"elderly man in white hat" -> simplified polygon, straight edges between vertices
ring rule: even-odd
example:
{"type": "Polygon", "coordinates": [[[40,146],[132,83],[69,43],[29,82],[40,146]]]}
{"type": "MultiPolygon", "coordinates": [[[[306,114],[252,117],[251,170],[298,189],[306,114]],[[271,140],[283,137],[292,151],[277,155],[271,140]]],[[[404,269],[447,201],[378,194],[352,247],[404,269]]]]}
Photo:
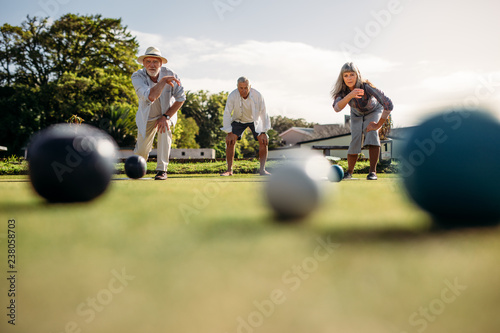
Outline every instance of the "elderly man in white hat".
{"type": "Polygon", "coordinates": [[[181,107],[186,99],[184,90],[178,77],[173,71],[166,67],[161,66],[167,63],[167,59],[162,56],[160,50],[154,47],[149,47],[144,54],[138,57],[137,61],[145,67],[133,73],[131,79],[139,100],[139,105],[136,117],[136,122],[138,129],[137,143],[134,152],[147,160],[150,152],[152,148],[155,135],[158,134],[157,141],[157,170],[156,180],[163,180],[167,179],[167,170],[172,140],[172,136],[171,127],[176,125],[177,117],[177,112],[181,107]]]}

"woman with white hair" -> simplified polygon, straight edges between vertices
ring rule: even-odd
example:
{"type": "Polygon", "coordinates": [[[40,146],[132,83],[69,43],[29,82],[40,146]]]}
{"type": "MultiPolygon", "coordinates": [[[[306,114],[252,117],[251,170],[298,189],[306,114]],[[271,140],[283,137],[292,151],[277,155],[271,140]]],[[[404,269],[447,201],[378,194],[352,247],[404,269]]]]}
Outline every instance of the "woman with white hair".
{"type": "Polygon", "coordinates": [[[364,145],[369,147],[370,170],[367,179],[372,180],[377,180],[376,169],[380,152],[380,142],[378,131],[382,126],[388,117],[393,108],[392,101],[380,90],[376,88],[367,80],[363,80],[358,69],[352,62],[348,62],[342,67],[335,85],[330,94],[334,100],[333,107],[336,112],[339,112],[349,105],[351,110],[351,129],[352,139],[348,151],[348,169],[343,179],[351,179],[357,159],[362,147],[362,137],[364,134],[364,145]]]}

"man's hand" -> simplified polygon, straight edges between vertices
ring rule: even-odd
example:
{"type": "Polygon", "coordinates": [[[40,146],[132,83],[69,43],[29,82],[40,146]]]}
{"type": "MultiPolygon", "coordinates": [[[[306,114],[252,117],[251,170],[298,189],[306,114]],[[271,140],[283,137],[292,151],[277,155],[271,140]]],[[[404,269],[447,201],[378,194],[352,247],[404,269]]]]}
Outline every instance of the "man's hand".
{"type": "Polygon", "coordinates": [[[174,83],[172,82],[176,82],[180,87],[182,82],[173,76],[166,76],[161,79],[164,80],[166,84],[168,84],[173,87],[174,87],[174,83]]]}
{"type": "Polygon", "coordinates": [[[156,127],[159,133],[164,133],[168,131],[170,131],[170,120],[167,120],[165,117],[161,116],[160,118],[156,120],[156,127]]]}
{"type": "Polygon", "coordinates": [[[236,142],[238,138],[239,137],[235,134],[231,132],[227,134],[226,139],[226,144],[229,145],[234,145],[236,142]]]}

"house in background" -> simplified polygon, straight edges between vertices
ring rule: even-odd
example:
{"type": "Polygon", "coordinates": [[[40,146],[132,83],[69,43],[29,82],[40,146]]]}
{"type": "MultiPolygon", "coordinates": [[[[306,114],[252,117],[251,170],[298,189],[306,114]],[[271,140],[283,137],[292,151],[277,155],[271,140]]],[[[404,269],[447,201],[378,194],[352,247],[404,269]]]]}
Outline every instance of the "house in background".
{"type": "MultiPolygon", "coordinates": [[[[312,128],[293,127],[279,134],[286,146],[269,150],[268,158],[273,159],[279,159],[294,155],[299,149],[314,150],[313,146],[349,146],[352,137],[350,130],[350,115],[344,115],[344,124],[327,124],[323,125],[317,124],[312,128]]],[[[389,142],[387,141],[382,142],[381,153],[381,158],[399,158],[408,138],[414,127],[406,127],[404,128],[392,128],[388,135],[389,142]]],[[[345,159],[347,159],[347,149],[338,150],[330,149],[328,155],[345,159]]],[[[361,152],[365,157],[369,157],[369,149],[365,149],[361,152]]],[[[328,153],[328,150],[323,151],[328,153]]]]}
{"type": "MultiPolygon", "coordinates": [[[[347,159],[347,148],[351,141],[352,136],[351,133],[346,133],[333,136],[299,142],[296,145],[289,147],[273,149],[269,150],[268,155],[268,159],[278,159],[292,157],[297,151],[297,149],[310,151],[315,150],[322,153],[326,153],[327,156],[337,157],[343,159],[347,159]],[[346,148],[337,150],[333,149],[328,150],[318,149],[318,147],[324,146],[342,146],[346,148]]],[[[391,140],[381,142],[381,159],[388,160],[395,158],[392,153],[393,141],[391,140]]],[[[364,148],[361,152],[365,158],[369,158],[369,150],[364,148]]]]}
{"type": "MultiPolygon", "coordinates": [[[[289,154],[293,154],[299,149],[303,149],[309,151],[313,149],[313,146],[348,146],[351,140],[351,133],[346,133],[333,136],[322,138],[307,140],[298,142],[294,145],[281,148],[274,149],[270,149],[268,153],[268,159],[276,159],[285,158],[289,156],[289,154]]],[[[342,158],[347,158],[347,150],[332,150],[329,155],[342,158]]],[[[361,152],[367,156],[368,156],[368,149],[361,152]]]]}
{"type": "Polygon", "coordinates": [[[412,132],[415,128],[416,127],[404,127],[402,128],[392,128],[388,136],[392,141],[392,158],[398,159],[401,155],[402,150],[406,144],[407,141],[412,132]]]}
{"type": "MultiPolygon", "coordinates": [[[[285,147],[274,149],[270,149],[268,157],[272,159],[286,158],[289,154],[293,154],[298,149],[304,149],[311,150],[313,145],[348,145],[351,139],[350,130],[350,118],[346,117],[345,120],[345,124],[315,124],[313,128],[293,127],[279,134],[285,144],[285,147]]],[[[333,155],[343,158],[347,157],[346,152],[333,155]]]]}
{"type": "Polygon", "coordinates": [[[350,133],[350,125],[346,123],[347,124],[341,125],[343,124],[325,124],[321,125],[319,124],[315,124],[313,128],[314,130],[314,135],[312,139],[331,137],[348,133],[350,133]]]}
{"type": "Polygon", "coordinates": [[[284,145],[288,147],[295,145],[300,142],[322,138],[348,133],[350,132],[349,121],[346,117],[346,124],[323,124],[325,125],[315,124],[313,128],[297,127],[293,127],[279,134],[283,141],[284,145]]]}
{"type": "MultiPolygon", "coordinates": [[[[269,159],[277,159],[284,158],[300,149],[312,150],[314,146],[349,146],[352,137],[350,131],[335,135],[296,142],[295,145],[276,149],[269,150],[269,159]]],[[[407,127],[405,128],[393,128],[387,137],[392,141],[390,143],[384,142],[382,144],[382,157],[384,153],[390,154],[390,158],[398,159],[401,155],[401,151],[404,147],[414,127],[407,127]]],[[[330,150],[330,156],[338,157],[343,159],[347,159],[347,150],[330,150]]],[[[369,152],[367,148],[361,152],[365,157],[369,157],[369,152]]],[[[326,128],[323,126],[333,126],[331,125],[317,125],[316,129],[326,128]]],[[[330,134],[332,130],[330,127],[330,134]]]]}
{"type": "MultiPolygon", "coordinates": [[[[305,141],[298,143],[302,149],[312,150],[314,146],[349,146],[352,136],[350,132],[349,133],[341,134],[333,136],[311,140],[305,141]]],[[[347,150],[330,150],[330,156],[338,157],[343,159],[347,159],[347,150]]],[[[361,152],[365,157],[369,157],[369,151],[366,149],[361,152]]]]}
{"type": "Polygon", "coordinates": [[[279,134],[279,135],[282,139],[285,146],[292,146],[299,142],[307,140],[312,138],[314,133],[314,129],[312,128],[298,127],[291,127],[291,128],[279,134]]]}

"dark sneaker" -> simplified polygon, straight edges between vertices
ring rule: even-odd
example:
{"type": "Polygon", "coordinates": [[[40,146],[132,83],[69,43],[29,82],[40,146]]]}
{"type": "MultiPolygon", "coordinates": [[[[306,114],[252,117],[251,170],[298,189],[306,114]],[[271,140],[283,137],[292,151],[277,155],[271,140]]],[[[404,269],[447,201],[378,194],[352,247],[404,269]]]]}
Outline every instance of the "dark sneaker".
{"type": "Polygon", "coordinates": [[[347,179],[352,179],[352,174],[351,174],[347,172],[344,174],[343,180],[344,178],[344,180],[347,179]]]}
{"type": "Polygon", "coordinates": [[[378,179],[376,173],[374,172],[370,172],[367,177],[367,180],[376,180],[378,179]]]}
{"type": "Polygon", "coordinates": [[[165,171],[159,171],[155,177],[155,180],[165,180],[169,177],[167,177],[167,172],[165,171]]]}

